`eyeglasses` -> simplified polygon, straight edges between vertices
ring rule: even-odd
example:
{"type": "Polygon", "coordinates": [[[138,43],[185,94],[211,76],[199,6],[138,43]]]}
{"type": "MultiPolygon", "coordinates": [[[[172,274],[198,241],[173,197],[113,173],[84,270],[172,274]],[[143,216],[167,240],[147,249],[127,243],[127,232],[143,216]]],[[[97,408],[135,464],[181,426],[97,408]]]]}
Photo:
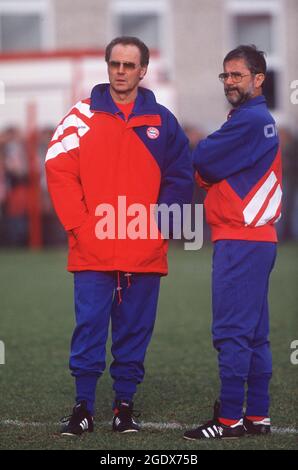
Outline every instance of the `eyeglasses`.
{"type": "Polygon", "coordinates": [[[224,73],[220,73],[218,77],[221,82],[223,82],[227,81],[227,80],[230,76],[233,82],[234,83],[240,83],[244,77],[251,75],[249,74],[242,75],[240,72],[232,72],[228,73],[226,72],[224,73]]]}
{"type": "Polygon", "coordinates": [[[121,65],[123,66],[123,70],[126,71],[131,71],[136,69],[136,68],[140,66],[132,62],[125,62],[115,61],[111,60],[113,61],[109,61],[108,64],[111,69],[120,69],[121,65]]]}

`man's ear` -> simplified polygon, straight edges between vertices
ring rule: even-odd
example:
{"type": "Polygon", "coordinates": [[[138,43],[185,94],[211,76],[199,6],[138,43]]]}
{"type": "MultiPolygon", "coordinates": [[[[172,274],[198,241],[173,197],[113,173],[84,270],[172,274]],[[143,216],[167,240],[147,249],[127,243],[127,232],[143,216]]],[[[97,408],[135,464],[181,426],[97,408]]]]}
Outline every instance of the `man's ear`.
{"type": "Polygon", "coordinates": [[[143,79],[147,72],[147,68],[149,67],[145,66],[143,67],[141,67],[140,72],[140,77],[139,77],[141,81],[143,79]]]}
{"type": "Polygon", "coordinates": [[[263,87],[262,86],[263,84],[265,79],[265,75],[262,73],[258,73],[260,74],[256,74],[255,79],[255,84],[257,88],[263,87]]]}

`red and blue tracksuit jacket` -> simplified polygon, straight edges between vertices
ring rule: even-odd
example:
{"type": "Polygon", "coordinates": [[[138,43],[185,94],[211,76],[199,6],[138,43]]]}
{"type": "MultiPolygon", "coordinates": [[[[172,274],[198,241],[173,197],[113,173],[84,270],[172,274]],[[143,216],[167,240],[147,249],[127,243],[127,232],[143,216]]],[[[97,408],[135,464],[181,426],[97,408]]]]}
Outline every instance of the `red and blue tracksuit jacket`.
{"type": "Polygon", "coordinates": [[[282,182],[281,155],[275,122],[268,110],[264,96],[259,96],[248,101],[232,112],[229,118],[220,129],[198,143],[193,155],[194,165],[197,171],[196,178],[199,184],[207,189],[207,195],[205,201],[206,218],[211,227],[212,241],[223,239],[230,239],[277,242],[277,238],[274,223],[280,218],[281,212],[282,182]]]}
{"type": "Polygon", "coordinates": [[[117,222],[118,196],[126,196],[126,206],[136,203],[144,204],[149,215],[151,204],[182,204],[191,202],[193,186],[193,172],[187,138],[172,113],[157,102],[154,95],[150,90],[140,87],[132,113],[127,121],[112,99],[108,84],[101,84],[94,87],[90,98],[77,103],[61,121],[54,134],[46,156],[46,172],[49,191],[57,214],[69,237],[68,271],[92,270],[107,271],[117,270],[122,271],[167,273],[167,241],[161,237],[157,239],[134,239],[117,237],[117,226],[115,239],[97,239],[95,232],[95,227],[100,218],[96,214],[96,207],[100,204],[111,204],[115,210],[115,218],[117,222]]]}

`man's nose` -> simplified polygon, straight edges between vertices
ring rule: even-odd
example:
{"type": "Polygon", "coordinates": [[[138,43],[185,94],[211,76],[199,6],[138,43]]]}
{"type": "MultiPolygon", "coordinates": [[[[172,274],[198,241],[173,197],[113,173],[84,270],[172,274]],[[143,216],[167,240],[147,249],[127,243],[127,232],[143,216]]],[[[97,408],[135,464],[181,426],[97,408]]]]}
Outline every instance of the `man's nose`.
{"type": "Polygon", "coordinates": [[[234,83],[232,79],[231,74],[229,74],[225,81],[225,83],[229,85],[234,83]]]}
{"type": "Polygon", "coordinates": [[[122,63],[121,62],[118,68],[118,73],[123,74],[125,72],[124,68],[124,64],[122,63]]]}

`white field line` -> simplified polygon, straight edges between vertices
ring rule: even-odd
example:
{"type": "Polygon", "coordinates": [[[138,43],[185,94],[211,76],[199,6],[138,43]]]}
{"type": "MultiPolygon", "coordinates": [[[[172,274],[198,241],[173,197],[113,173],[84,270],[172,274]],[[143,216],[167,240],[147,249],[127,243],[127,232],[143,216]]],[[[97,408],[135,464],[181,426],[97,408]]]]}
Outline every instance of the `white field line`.
{"type": "MultiPolygon", "coordinates": [[[[193,425],[189,425],[177,423],[168,423],[140,422],[141,427],[145,429],[162,430],[183,430],[192,428],[198,426],[198,424],[193,425]]],[[[61,423],[24,422],[16,420],[0,420],[0,426],[13,426],[21,428],[33,427],[59,426],[61,423]]],[[[271,432],[275,434],[298,434],[298,429],[287,427],[288,428],[271,427],[271,432]]],[[[103,427],[110,426],[112,422],[99,422],[94,424],[98,427],[103,427]]]]}

